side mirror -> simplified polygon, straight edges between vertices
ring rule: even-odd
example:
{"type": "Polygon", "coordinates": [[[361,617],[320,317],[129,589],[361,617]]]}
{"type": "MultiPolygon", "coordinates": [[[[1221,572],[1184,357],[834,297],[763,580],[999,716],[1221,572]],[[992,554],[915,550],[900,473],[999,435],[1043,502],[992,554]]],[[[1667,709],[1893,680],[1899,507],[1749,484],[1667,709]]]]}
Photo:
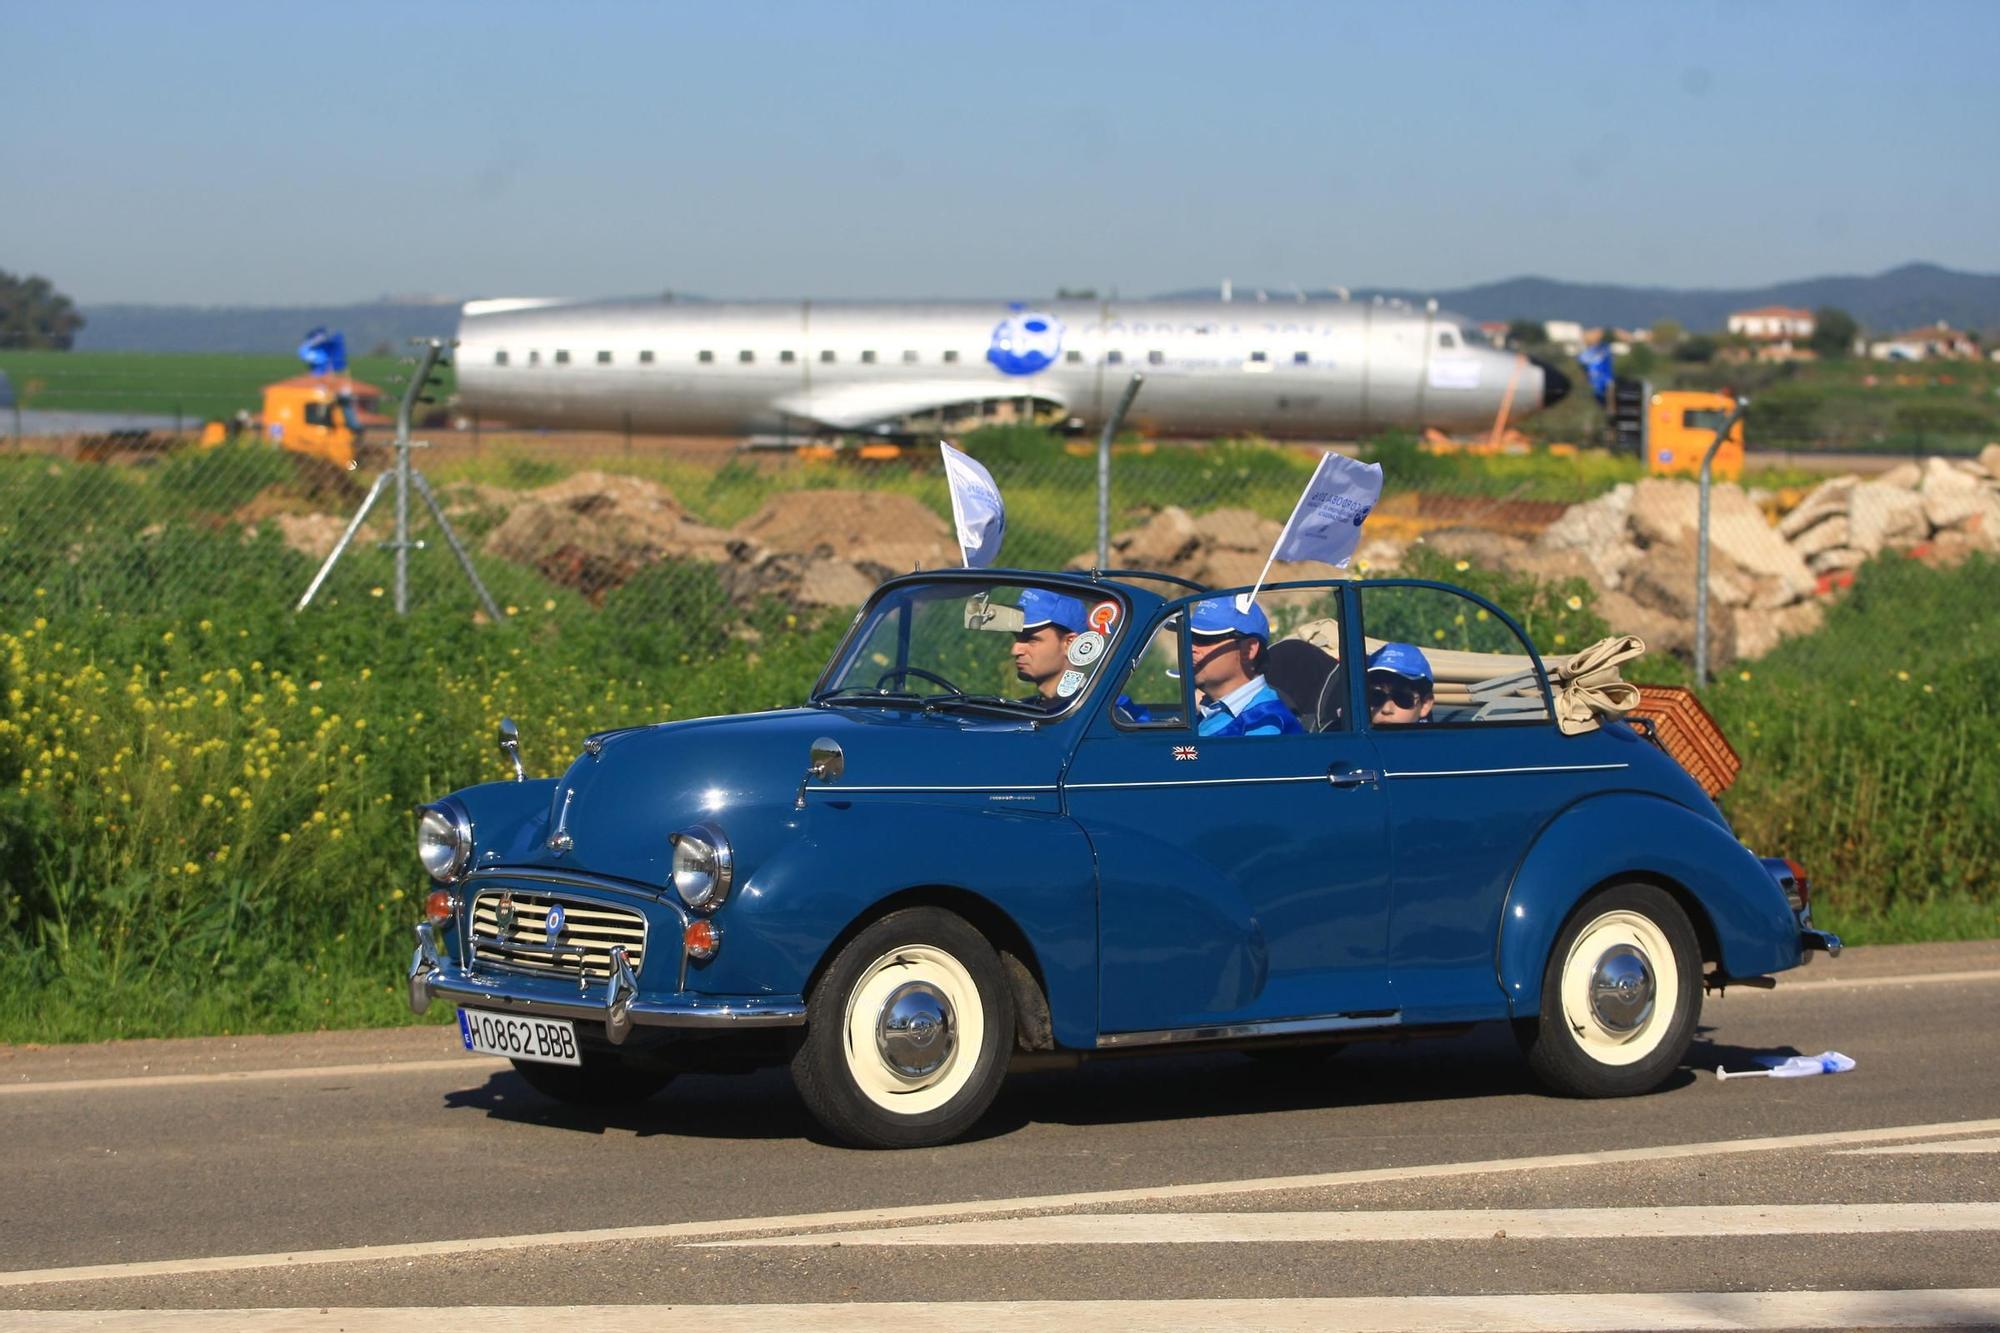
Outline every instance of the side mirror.
{"type": "Polygon", "coordinates": [[[795,798],[795,809],[805,809],[805,795],[808,784],[815,780],[825,783],[836,781],[844,771],[844,753],[838,743],[830,738],[821,737],[814,740],[810,745],[808,766],[802,778],[795,798]]]}
{"type": "Polygon", "coordinates": [[[497,727],[497,743],[504,756],[512,763],[516,782],[525,781],[525,774],[519,755],[519,734],[517,725],[511,718],[503,717],[497,727]]]}

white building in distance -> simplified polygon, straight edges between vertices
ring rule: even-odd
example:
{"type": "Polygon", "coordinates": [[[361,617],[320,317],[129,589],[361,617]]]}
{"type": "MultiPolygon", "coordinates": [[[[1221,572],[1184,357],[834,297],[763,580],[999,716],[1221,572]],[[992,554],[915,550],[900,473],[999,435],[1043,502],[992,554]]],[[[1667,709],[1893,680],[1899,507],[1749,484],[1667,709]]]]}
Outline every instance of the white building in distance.
{"type": "Polygon", "coordinates": [[[1733,312],[1727,317],[1726,328],[1729,334],[1743,336],[1754,340],[1809,339],[1814,332],[1815,324],[1812,312],[1791,307],[1773,306],[1733,312]]]}

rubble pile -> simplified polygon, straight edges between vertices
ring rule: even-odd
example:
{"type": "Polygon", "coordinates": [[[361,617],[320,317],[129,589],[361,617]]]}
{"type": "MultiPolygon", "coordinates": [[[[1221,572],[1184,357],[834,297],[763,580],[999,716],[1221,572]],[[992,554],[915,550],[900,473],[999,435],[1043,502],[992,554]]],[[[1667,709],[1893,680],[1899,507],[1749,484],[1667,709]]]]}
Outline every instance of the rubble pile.
{"type": "Polygon", "coordinates": [[[1851,570],[1883,550],[1920,550],[1947,564],[1975,551],[2000,554],[2000,445],[1989,445],[1976,460],[1935,458],[1901,464],[1876,476],[1841,475],[1819,485],[1782,519],[1778,529],[1817,575],[1851,570]]]}
{"type": "Polygon", "coordinates": [[[517,497],[503,520],[488,533],[483,548],[489,554],[532,566],[549,579],[593,596],[626,582],[643,567],[666,557],[691,558],[727,566],[746,553],[733,547],[734,535],[695,521],[663,485],[635,477],[586,470],[517,497]]]}
{"type": "MultiPolygon", "coordinates": [[[[1194,517],[1178,506],[1166,506],[1136,528],[1114,534],[1109,541],[1111,567],[1171,573],[1215,588],[1254,584],[1283,527],[1281,523],[1241,508],[1222,508],[1194,517]]],[[[1377,573],[1393,571],[1405,546],[1394,540],[1364,537],[1354,565],[1377,573]]],[[[1272,566],[1267,582],[1328,577],[1328,567],[1315,563],[1278,562],[1272,566]]],[[[1086,551],[1070,559],[1068,568],[1087,569],[1097,565],[1095,551],[1086,551]]]]}

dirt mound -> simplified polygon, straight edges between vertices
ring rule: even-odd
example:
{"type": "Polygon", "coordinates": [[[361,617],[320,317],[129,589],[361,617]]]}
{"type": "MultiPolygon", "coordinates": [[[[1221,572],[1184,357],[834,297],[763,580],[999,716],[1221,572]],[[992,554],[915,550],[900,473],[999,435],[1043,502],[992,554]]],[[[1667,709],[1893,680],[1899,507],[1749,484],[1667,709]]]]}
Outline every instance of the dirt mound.
{"type": "Polygon", "coordinates": [[[789,491],[772,497],[753,515],[736,525],[735,533],[773,551],[833,560],[858,568],[877,579],[923,567],[957,566],[962,558],[949,523],[915,499],[898,493],[834,490],[789,491]]]}
{"type": "MultiPolygon", "coordinates": [[[[1283,525],[1244,509],[1224,508],[1193,517],[1177,506],[1166,506],[1140,526],[1113,535],[1110,540],[1110,563],[1113,567],[1170,573],[1218,588],[1252,584],[1256,581],[1283,525]]],[[[1382,538],[1364,539],[1356,563],[1382,572],[1394,568],[1404,549],[1400,542],[1382,538]]],[[[1339,576],[1343,573],[1314,562],[1279,562],[1271,565],[1265,583],[1339,576]]],[[[1092,568],[1096,563],[1095,552],[1083,552],[1069,561],[1069,568],[1092,568]]]]}
{"type": "Polygon", "coordinates": [[[594,595],[626,582],[642,567],[666,558],[689,558],[729,567],[748,554],[728,532],[696,522],[666,488],[646,479],[591,471],[579,473],[516,498],[506,517],[485,537],[485,552],[531,566],[552,580],[594,595]]]}

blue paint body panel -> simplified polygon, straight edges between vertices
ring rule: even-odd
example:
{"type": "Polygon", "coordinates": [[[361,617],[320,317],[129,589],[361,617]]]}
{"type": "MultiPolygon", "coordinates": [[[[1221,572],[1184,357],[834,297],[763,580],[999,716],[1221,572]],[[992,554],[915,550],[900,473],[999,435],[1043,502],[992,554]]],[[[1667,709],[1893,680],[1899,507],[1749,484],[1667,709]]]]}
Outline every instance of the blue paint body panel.
{"type": "MultiPolygon", "coordinates": [[[[641,912],[649,935],[638,983],[645,1002],[798,1004],[837,944],[890,903],[942,897],[993,925],[1043,985],[1056,1045],[1086,1050],[1120,1037],[1342,1015],[1418,1026],[1535,1014],[1549,952],[1568,915],[1595,887],[1632,878],[1667,884],[1682,899],[1727,976],[1763,975],[1801,962],[1800,928],[1781,890],[1687,773],[1621,723],[1566,737],[1549,721],[1377,728],[1363,721],[1363,681],[1349,678],[1345,729],[1274,737],[1198,737],[1192,727],[1131,727],[1112,704],[1153,630],[1192,600],[1143,582],[1016,574],[1122,607],[1097,672],[1069,712],[1043,719],[877,704],[802,708],[634,728],[598,737],[559,778],[482,784],[446,798],[472,826],[474,850],[462,897],[506,886],[641,912]],[[734,887],[713,917],[722,941],[712,960],[682,960],[679,943],[691,913],[671,887],[671,834],[700,823],[722,829],[734,854],[734,887]],[[801,788],[810,746],[823,737],[842,747],[844,772],[801,788]]],[[[552,981],[466,966],[463,913],[444,934],[454,964],[498,992],[518,986],[524,1004],[554,993],[552,981]]],[[[1357,594],[1329,581],[1346,643],[1359,638],[1357,594]]],[[[1007,578],[987,570],[892,579],[877,597],[915,582],[1007,578]]]]}

